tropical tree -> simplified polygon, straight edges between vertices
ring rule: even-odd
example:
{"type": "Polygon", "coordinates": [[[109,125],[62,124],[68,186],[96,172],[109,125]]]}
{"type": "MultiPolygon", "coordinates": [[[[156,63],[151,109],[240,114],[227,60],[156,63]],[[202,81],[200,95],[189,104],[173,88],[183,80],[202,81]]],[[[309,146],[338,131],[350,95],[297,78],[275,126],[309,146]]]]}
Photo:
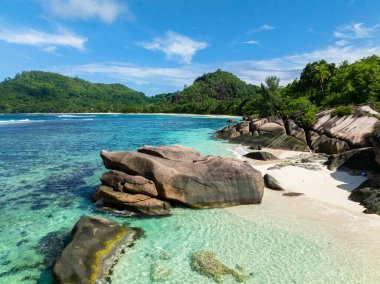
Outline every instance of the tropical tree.
{"type": "Polygon", "coordinates": [[[262,97],[261,108],[262,108],[261,112],[263,116],[270,115],[274,114],[280,111],[282,101],[281,94],[281,90],[279,84],[280,80],[278,77],[274,76],[270,76],[265,79],[265,85],[261,83],[261,91],[262,97]]]}
{"type": "Polygon", "coordinates": [[[325,91],[324,87],[325,81],[326,81],[331,77],[331,73],[329,67],[328,68],[327,64],[322,64],[317,66],[316,65],[316,70],[314,78],[314,80],[320,84],[320,86],[322,93],[322,97],[325,97],[325,91]]]}

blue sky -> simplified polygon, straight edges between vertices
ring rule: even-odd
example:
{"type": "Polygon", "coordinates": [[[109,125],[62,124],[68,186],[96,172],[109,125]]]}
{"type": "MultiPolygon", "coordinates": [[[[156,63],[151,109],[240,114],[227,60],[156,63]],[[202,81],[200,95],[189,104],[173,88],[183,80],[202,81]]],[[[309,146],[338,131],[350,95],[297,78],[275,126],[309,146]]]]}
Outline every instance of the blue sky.
{"type": "Polygon", "coordinates": [[[234,0],[125,0],[0,0],[0,79],[11,77],[22,70],[45,70],[82,78],[95,82],[119,82],[149,95],[179,90],[205,72],[210,72],[219,68],[232,72],[249,83],[260,84],[268,75],[278,75],[283,86],[297,77],[306,63],[321,59],[339,63],[345,60],[352,62],[369,55],[380,54],[380,1],[372,0],[296,0],[290,1],[234,0]]]}

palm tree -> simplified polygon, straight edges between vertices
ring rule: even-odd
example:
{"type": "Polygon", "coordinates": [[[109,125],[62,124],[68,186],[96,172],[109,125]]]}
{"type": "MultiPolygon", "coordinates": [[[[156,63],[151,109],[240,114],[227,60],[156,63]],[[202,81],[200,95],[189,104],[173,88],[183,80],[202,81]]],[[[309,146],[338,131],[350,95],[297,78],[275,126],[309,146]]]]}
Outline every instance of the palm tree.
{"type": "Polygon", "coordinates": [[[331,73],[329,67],[325,64],[321,64],[315,68],[316,71],[314,79],[319,83],[321,88],[323,98],[325,95],[324,84],[325,80],[329,79],[331,75],[331,73]]]}

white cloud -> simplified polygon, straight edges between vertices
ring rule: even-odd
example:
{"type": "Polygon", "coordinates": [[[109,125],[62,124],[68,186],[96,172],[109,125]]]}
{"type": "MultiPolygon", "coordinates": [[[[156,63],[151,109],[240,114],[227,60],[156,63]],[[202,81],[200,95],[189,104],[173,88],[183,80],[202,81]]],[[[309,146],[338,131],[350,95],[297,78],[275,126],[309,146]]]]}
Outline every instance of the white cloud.
{"type": "Polygon", "coordinates": [[[267,24],[263,24],[265,25],[262,25],[259,29],[264,31],[267,30],[272,30],[275,28],[272,26],[267,24]]]}
{"type": "Polygon", "coordinates": [[[80,75],[100,75],[126,82],[132,82],[136,84],[143,85],[149,84],[150,85],[168,85],[178,87],[182,87],[186,84],[190,84],[197,77],[203,73],[203,69],[196,66],[187,66],[175,68],[146,67],[120,62],[114,62],[112,63],[99,63],[80,65],[56,67],[51,70],[54,71],[59,72],[69,76],[80,75]]]}
{"type": "Polygon", "coordinates": [[[94,18],[98,18],[102,21],[106,23],[110,23],[114,22],[121,13],[127,12],[128,16],[132,13],[128,10],[127,5],[116,0],[41,0],[40,2],[47,11],[52,14],[63,18],[80,19],[85,20],[94,18]]]}
{"type": "Polygon", "coordinates": [[[275,28],[274,26],[267,24],[265,24],[261,26],[256,28],[249,31],[248,34],[251,34],[264,31],[274,30],[275,28]]]}
{"type": "Polygon", "coordinates": [[[368,38],[372,37],[374,33],[380,26],[378,23],[377,25],[370,27],[366,27],[361,23],[354,23],[352,24],[340,26],[335,30],[334,35],[334,36],[338,38],[349,39],[359,39],[368,38]]]}
{"type": "Polygon", "coordinates": [[[345,46],[349,44],[350,42],[347,40],[339,40],[335,42],[336,45],[342,47],[340,46],[345,46]]]}
{"type": "Polygon", "coordinates": [[[338,46],[330,46],[324,49],[316,50],[311,52],[263,60],[242,61],[228,62],[223,65],[223,69],[227,70],[234,73],[242,79],[253,84],[259,84],[264,81],[267,76],[274,75],[278,76],[281,80],[281,85],[286,85],[299,76],[302,70],[307,63],[323,59],[329,62],[333,62],[338,64],[345,60],[352,62],[356,61],[364,57],[370,56],[374,54],[380,54],[380,46],[367,46],[363,47],[347,46],[340,47],[338,46]]]}
{"type": "Polygon", "coordinates": [[[256,45],[260,45],[261,44],[257,41],[253,40],[248,40],[250,41],[242,42],[246,44],[256,45]]]}
{"type": "Polygon", "coordinates": [[[35,46],[50,52],[55,51],[58,46],[68,47],[83,50],[85,46],[87,39],[81,36],[75,34],[69,31],[64,29],[57,33],[48,33],[29,28],[18,29],[8,28],[0,28],[0,40],[10,43],[26,45],[35,46]]]}
{"type": "Polygon", "coordinates": [[[168,59],[180,59],[180,61],[190,64],[194,55],[200,50],[205,49],[208,45],[206,42],[196,41],[186,36],[178,34],[172,31],[168,31],[164,38],[157,38],[150,42],[140,44],[146,49],[151,50],[158,50],[166,54],[168,59]]]}

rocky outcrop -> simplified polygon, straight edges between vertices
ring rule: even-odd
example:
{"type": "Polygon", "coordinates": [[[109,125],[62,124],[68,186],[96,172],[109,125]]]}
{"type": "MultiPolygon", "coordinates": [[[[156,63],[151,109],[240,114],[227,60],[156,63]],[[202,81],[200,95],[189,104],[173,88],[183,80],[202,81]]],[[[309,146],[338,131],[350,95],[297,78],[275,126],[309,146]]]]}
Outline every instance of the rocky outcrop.
{"type": "Polygon", "coordinates": [[[351,148],[355,148],[366,147],[371,146],[371,135],[375,127],[378,125],[379,121],[376,117],[370,116],[357,116],[351,115],[340,117],[336,116],[332,117],[329,113],[319,118],[318,122],[313,126],[313,130],[320,135],[325,135],[331,138],[335,138],[346,142],[351,148]]]}
{"type": "Polygon", "coordinates": [[[355,149],[338,154],[330,155],[326,164],[330,170],[373,170],[377,166],[375,162],[375,151],[372,147],[365,148],[355,149]]]}
{"type": "Polygon", "coordinates": [[[251,152],[244,155],[246,157],[252,159],[264,161],[278,160],[278,157],[268,152],[262,151],[254,151],[256,152],[251,152]]]}
{"type": "Polygon", "coordinates": [[[53,273],[57,283],[65,284],[78,283],[84,283],[93,284],[103,282],[108,276],[112,267],[120,254],[128,247],[133,245],[134,241],[142,235],[141,229],[122,227],[116,223],[106,219],[98,217],[87,217],[81,217],[72,230],[72,237],[70,242],[65,248],[57,259],[53,268],[53,273]]]}
{"type": "MultiPolygon", "coordinates": [[[[232,142],[255,147],[259,145],[262,147],[302,151],[314,151],[318,153],[335,154],[341,153],[353,149],[373,146],[372,145],[371,137],[374,130],[379,124],[379,114],[366,105],[355,108],[355,115],[349,115],[341,117],[331,115],[332,111],[325,111],[317,114],[318,121],[310,128],[303,128],[301,123],[296,119],[292,119],[286,116],[276,115],[261,119],[249,119],[247,116],[244,121],[237,124],[224,127],[216,133],[216,138],[226,139],[232,142]]],[[[380,130],[375,137],[376,148],[379,155],[378,161],[380,164],[380,130]]]]}
{"type": "Polygon", "coordinates": [[[364,213],[373,214],[380,214],[380,176],[375,176],[362,183],[359,187],[353,190],[349,196],[351,200],[358,202],[365,207],[364,213]]]}
{"type": "Polygon", "coordinates": [[[243,204],[258,204],[262,200],[264,184],[261,173],[252,168],[249,164],[239,160],[228,158],[223,158],[211,156],[205,157],[194,150],[184,147],[162,146],[158,147],[143,147],[150,151],[128,152],[112,152],[102,151],[101,154],[105,167],[120,176],[122,181],[115,181],[112,177],[108,183],[102,181],[107,187],[100,187],[94,195],[94,201],[102,200],[105,205],[131,209],[140,213],[163,212],[168,208],[168,202],[178,202],[196,208],[224,207],[243,204]],[[136,194],[127,189],[123,181],[130,176],[140,176],[153,183],[157,192],[156,198],[146,195],[136,194]],[[122,187],[122,191],[118,190],[122,187]]]}
{"type": "Polygon", "coordinates": [[[266,187],[273,190],[280,191],[284,191],[284,189],[283,188],[275,178],[268,174],[265,174],[264,177],[264,182],[266,187]]]}

